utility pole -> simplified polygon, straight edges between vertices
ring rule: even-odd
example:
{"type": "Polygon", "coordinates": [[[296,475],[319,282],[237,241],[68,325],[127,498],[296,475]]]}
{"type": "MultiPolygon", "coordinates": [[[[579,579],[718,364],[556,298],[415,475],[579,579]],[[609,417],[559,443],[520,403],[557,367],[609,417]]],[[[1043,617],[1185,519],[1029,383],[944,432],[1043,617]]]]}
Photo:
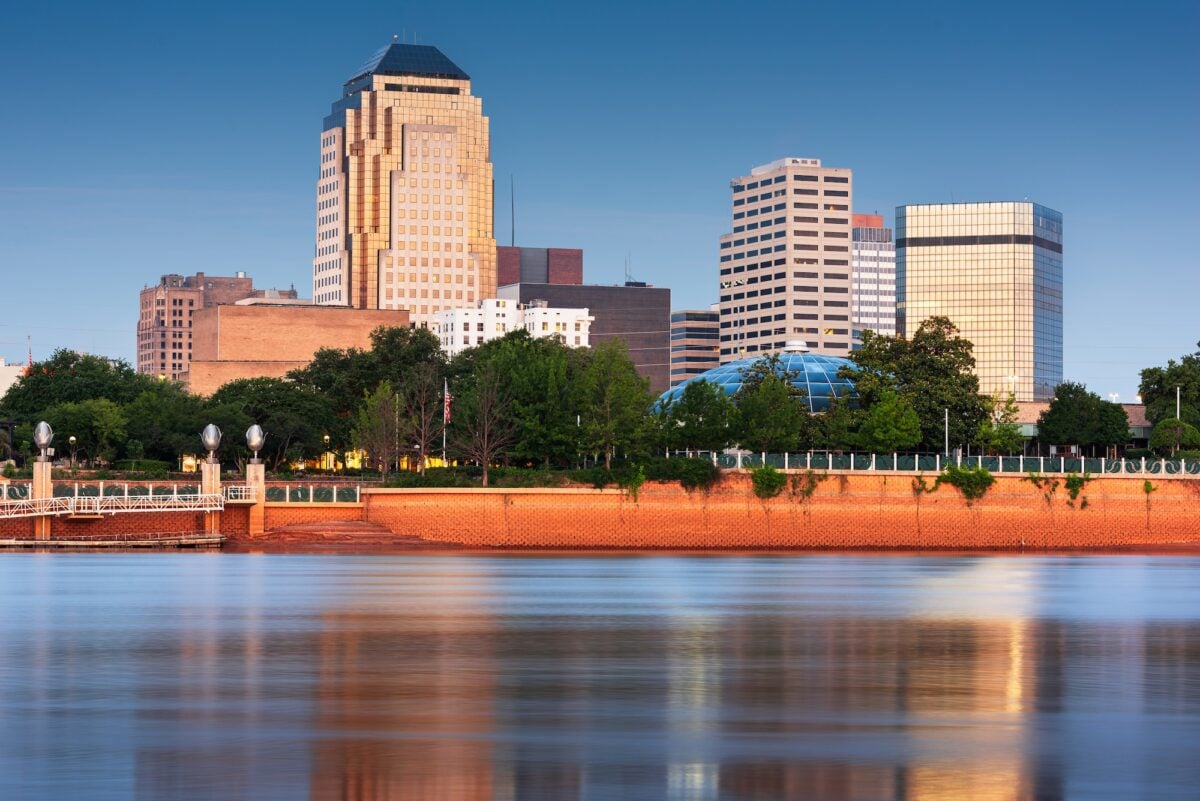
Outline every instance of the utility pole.
{"type": "Polygon", "coordinates": [[[944,411],[945,412],[944,423],[944,453],[948,458],[950,454],[949,447],[949,434],[948,427],[949,423],[948,410],[947,406],[944,411]]]}

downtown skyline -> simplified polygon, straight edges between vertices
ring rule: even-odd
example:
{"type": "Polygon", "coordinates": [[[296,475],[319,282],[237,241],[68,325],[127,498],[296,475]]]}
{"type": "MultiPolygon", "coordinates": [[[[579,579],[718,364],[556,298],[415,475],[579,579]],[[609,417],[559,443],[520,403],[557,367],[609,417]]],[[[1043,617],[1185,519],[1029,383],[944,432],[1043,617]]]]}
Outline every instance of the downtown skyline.
{"type": "Polygon", "coordinates": [[[898,204],[1035,199],[1067,215],[1065,378],[1131,402],[1139,370],[1194,349],[1195,258],[1170,245],[1200,213],[1197,161],[1190,149],[1199,117],[1195,65],[1185,40],[1197,30],[1197,11],[1168,3],[1132,20],[1085,19],[1067,10],[1042,10],[1032,31],[1018,23],[1033,6],[993,18],[935,5],[916,10],[807,11],[795,28],[762,24],[787,10],[681,6],[624,15],[618,7],[568,20],[542,20],[536,11],[475,9],[466,25],[417,10],[364,5],[354,23],[320,24],[302,9],[283,23],[263,7],[191,21],[157,12],[135,18],[119,6],[106,19],[81,6],[53,25],[36,10],[22,9],[17,19],[32,35],[5,53],[7,95],[36,125],[10,126],[3,134],[6,153],[19,153],[0,181],[0,215],[7,231],[5,312],[0,327],[0,356],[23,359],[26,333],[33,336],[35,359],[64,346],[132,360],[136,291],[165,273],[251,274],[256,285],[307,288],[312,264],[314,152],[330,96],[362,60],[397,34],[436,46],[468,72],[492,125],[496,241],[510,243],[509,175],[516,183],[516,244],[583,248],[588,282],[620,283],[628,259],[635,278],[673,289],[673,308],[703,308],[716,301],[718,237],[728,229],[729,180],[777,157],[817,158],[855,171],[855,213],[881,213],[890,227],[898,204]],[[69,107],[44,90],[86,70],[91,77],[69,93],[69,107]],[[52,314],[43,305],[47,274],[56,276],[52,314]],[[753,34],[732,35],[725,26],[740,19],[753,34]]]}

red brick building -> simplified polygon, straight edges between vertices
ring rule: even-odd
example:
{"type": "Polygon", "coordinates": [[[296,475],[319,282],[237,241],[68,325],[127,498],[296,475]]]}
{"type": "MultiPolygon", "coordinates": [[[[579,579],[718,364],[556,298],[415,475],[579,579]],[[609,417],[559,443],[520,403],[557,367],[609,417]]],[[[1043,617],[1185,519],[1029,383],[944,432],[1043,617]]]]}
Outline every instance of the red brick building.
{"type": "Polygon", "coordinates": [[[233,303],[246,298],[297,299],[296,290],[254,290],[252,279],[243,272],[238,272],[233,276],[209,276],[203,273],[187,276],[172,274],[161,276],[159,284],[146,287],[140,292],[139,313],[137,328],[137,372],[167,377],[176,380],[188,371],[192,350],[192,315],[199,310],[233,303]]]}

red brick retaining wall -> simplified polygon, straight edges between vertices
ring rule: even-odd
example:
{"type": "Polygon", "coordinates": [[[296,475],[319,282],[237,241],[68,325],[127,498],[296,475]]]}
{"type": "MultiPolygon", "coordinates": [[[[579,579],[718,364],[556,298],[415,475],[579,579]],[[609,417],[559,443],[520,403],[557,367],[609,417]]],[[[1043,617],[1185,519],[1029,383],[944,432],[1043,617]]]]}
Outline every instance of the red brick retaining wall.
{"type": "Polygon", "coordinates": [[[1153,481],[1149,496],[1141,479],[1099,479],[1089,482],[1072,503],[1062,482],[1052,494],[1016,477],[999,477],[984,498],[968,505],[957,489],[945,485],[931,493],[915,493],[912,475],[832,476],[820,483],[809,498],[788,491],[765,503],[753,495],[748,476],[736,474],[710,492],[687,493],[676,484],[646,484],[635,501],[616,490],[371,491],[365,494],[365,521],[381,524],[398,533],[477,546],[530,547],[722,548],[1090,548],[1200,544],[1200,481],[1153,481]]]}
{"type": "MultiPolygon", "coordinates": [[[[386,527],[396,534],[478,547],[549,548],[1098,548],[1183,545],[1200,546],[1200,480],[1151,480],[1152,493],[1144,492],[1144,479],[1108,478],[1092,480],[1072,502],[1061,479],[1053,492],[1016,477],[999,477],[983,498],[969,505],[955,487],[943,486],[932,492],[916,492],[912,475],[866,475],[828,476],[808,497],[787,487],[779,497],[764,502],[754,495],[747,474],[732,474],[711,491],[687,493],[675,483],[644,485],[635,500],[619,490],[568,489],[488,490],[364,490],[362,504],[266,504],[267,542],[271,530],[299,524],[361,521],[386,527]]],[[[203,514],[190,512],[128,513],[91,520],[54,518],[53,539],[101,539],[166,537],[203,531],[203,514]]],[[[248,529],[248,508],[231,506],[222,514],[222,533],[231,537],[245,536],[248,529]]],[[[33,521],[27,519],[0,521],[0,539],[33,537],[33,521]]]]}

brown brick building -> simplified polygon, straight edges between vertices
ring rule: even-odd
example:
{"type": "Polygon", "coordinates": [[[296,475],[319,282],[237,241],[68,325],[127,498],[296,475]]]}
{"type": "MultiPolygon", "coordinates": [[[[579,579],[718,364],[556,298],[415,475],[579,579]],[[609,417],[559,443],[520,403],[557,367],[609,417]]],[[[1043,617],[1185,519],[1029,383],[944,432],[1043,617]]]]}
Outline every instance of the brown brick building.
{"type": "Polygon", "coordinates": [[[137,372],[178,379],[188,371],[193,345],[192,318],[195,311],[232,303],[248,298],[297,299],[296,290],[254,290],[252,279],[243,272],[238,272],[233,276],[209,276],[202,272],[191,276],[173,274],[163,275],[157,285],[145,287],[140,293],[137,332],[137,372]]]}
{"type": "Polygon", "coordinates": [[[579,249],[497,246],[497,286],[520,283],[581,285],[583,273],[583,251],[579,249]]]}
{"type": "Polygon", "coordinates": [[[222,305],[196,311],[193,320],[193,348],[190,370],[181,377],[193,394],[210,395],[223,384],[235,379],[285,376],[289,371],[306,366],[319,348],[371,348],[370,333],[378,327],[409,327],[409,313],[401,310],[363,310],[332,306],[284,304],[272,305],[268,302],[222,305]]]}

